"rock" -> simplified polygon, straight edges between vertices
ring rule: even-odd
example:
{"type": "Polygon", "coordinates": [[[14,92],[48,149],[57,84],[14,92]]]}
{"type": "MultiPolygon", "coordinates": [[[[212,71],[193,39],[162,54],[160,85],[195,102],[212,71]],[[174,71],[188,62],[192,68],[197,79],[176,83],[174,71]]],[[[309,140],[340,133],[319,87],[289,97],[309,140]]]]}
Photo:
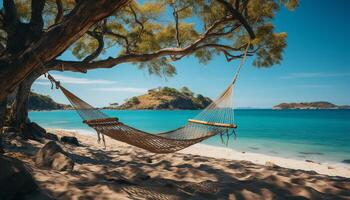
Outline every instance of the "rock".
{"type": "Polygon", "coordinates": [[[55,141],[58,141],[58,136],[52,133],[47,132],[44,134],[44,138],[55,141]]]}
{"type": "Polygon", "coordinates": [[[266,167],[272,167],[270,168],[276,167],[278,166],[274,163],[270,161],[266,161],[265,164],[266,167]]]}
{"type": "Polygon", "coordinates": [[[38,187],[35,181],[31,175],[26,169],[24,165],[18,160],[13,158],[2,155],[0,155],[0,193],[0,199],[23,199],[27,195],[32,193],[36,191],[38,187]]]}
{"type": "Polygon", "coordinates": [[[74,145],[79,146],[79,143],[76,137],[67,136],[63,136],[62,138],[61,136],[61,142],[68,143],[74,145]]]}
{"type": "Polygon", "coordinates": [[[341,162],[343,163],[350,164],[350,159],[346,159],[341,162]]]}
{"type": "Polygon", "coordinates": [[[145,161],[148,163],[152,163],[153,162],[151,158],[147,157],[146,159],[145,157],[145,161]]]}
{"type": "Polygon", "coordinates": [[[64,154],[62,153],[57,153],[53,155],[53,157],[52,168],[61,171],[72,171],[74,166],[74,162],[64,154]]]}
{"type": "Polygon", "coordinates": [[[40,126],[36,123],[35,122],[31,122],[30,124],[29,122],[29,127],[30,125],[31,129],[40,133],[46,133],[46,130],[40,126]]]}
{"type": "Polygon", "coordinates": [[[35,158],[35,162],[37,166],[42,167],[50,167],[52,163],[53,159],[52,158],[55,153],[59,153],[63,152],[63,150],[56,142],[52,141],[51,141],[46,144],[36,153],[35,158]]]}
{"type": "Polygon", "coordinates": [[[27,134],[30,139],[38,139],[44,137],[44,135],[46,132],[47,131],[36,123],[34,122],[30,122],[32,123],[27,124],[27,129],[25,130],[29,132],[27,134]]]}
{"type": "Polygon", "coordinates": [[[66,170],[73,170],[74,164],[74,163],[57,143],[53,141],[51,141],[46,144],[36,153],[35,158],[35,163],[38,167],[49,168],[50,168],[61,171],[66,170]]]}

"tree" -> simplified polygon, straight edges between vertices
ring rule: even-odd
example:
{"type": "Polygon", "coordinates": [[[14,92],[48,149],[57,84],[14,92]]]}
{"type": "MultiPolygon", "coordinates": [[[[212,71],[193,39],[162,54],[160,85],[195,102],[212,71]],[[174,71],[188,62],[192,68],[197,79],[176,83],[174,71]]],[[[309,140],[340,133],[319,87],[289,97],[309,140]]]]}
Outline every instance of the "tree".
{"type": "Polygon", "coordinates": [[[182,93],[188,96],[192,97],[194,94],[188,87],[185,86],[180,89],[181,93],[182,93]]]}
{"type": "Polygon", "coordinates": [[[97,68],[111,68],[127,62],[135,63],[142,69],[146,69],[153,74],[171,76],[177,72],[171,63],[187,56],[193,55],[201,62],[205,63],[215,55],[222,54],[229,61],[242,57],[250,38],[252,44],[247,55],[257,54],[254,64],[261,67],[267,67],[280,62],[285,45],[286,33],[275,33],[271,21],[282,4],[291,9],[295,8],[298,4],[297,0],[234,0],[230,1],[220,0],[211,1],[195,0],[161,0],[142,3],[129,0],[23,0],[4,0],[0,15],[0,83],[1,87],[0,96],[0,126],[3,122],[4,112],[10,96],[15,97],[9,114],[16,126],[26,124],[27,119],[27,101],[31,86],[35,79],[47,72],[52,70],[80,72],[84,73],[97,68]],[[59,56],[68,50],[75,56],[77,60],[62,60],[59,56]],[[105,58],[104,52],[113,47],[116,56],[105,58]],[[164,17],[171,9],[171,18],[164,17]]]}
{"type": "Polygon", "coordinates": [[[130,101],[133,105],[136,105],[140,103],[140,102],[138,98],[138,97],[135,96],[131,98],[130,101]]]}

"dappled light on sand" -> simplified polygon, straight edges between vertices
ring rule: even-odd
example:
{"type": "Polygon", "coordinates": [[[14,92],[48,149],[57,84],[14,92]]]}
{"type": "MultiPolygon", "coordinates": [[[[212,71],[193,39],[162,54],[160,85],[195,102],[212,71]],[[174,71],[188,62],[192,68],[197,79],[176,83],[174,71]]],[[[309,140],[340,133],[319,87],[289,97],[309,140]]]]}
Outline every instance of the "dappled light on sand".
{"type": "MultiPolygon", "coordinates": [[[[167,154],[155,154],[109,139],[105,151],[95,138],[89,136],[77,135],[82,146],[77,146],[66,144],[60,144],[66,151],[70,152],[70,156],[76,163],[72,172],[62,172],[51,170],[40,169],[34,166],[31,156],[42,144],[34,141],[26,142],[21,149],[16,149],[19,153],[27,165],[31,166],[33,174],[43,192],[54,198],[63,199],[197,199],[271,199],[275,198],[284,199],[343,199],[350,198],[350,179],[333,176],[321,175],[311,171],[294,170],[275,166],[267,166],[255,164],[247,161],[236,161],[191,155],[181,153],[167,154]]],[[[54,131],[60,136],[70,134],[62,131],[54,131]]],[[[18,153],[12,153],[10,149],[7,154],[16,157],[18,153]]]]}

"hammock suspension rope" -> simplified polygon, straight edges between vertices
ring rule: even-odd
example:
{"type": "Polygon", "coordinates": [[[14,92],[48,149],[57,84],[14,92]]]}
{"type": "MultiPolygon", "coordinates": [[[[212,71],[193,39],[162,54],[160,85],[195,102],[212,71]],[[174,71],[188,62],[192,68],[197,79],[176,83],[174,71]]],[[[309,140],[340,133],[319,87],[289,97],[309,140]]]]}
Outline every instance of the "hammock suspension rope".
{"type": "Polygon", "coordinates": [[[246,47],[245,51],[232,81],[219,97],[192,119],[189,119],[186,125],[177,129],[163,133],[153,134],[142,131],[120,122],[118,118],[111,118],[98,109],[90,105],[65,88],[48,73],[47,76],[51,83],[51,88],[60,89],[83,120],[84,123],[96,130],[99,143],[102,140],[105,147],[105,140],[104,135],[108,136],[113,139],[147,150],[154,153],[170,153],[175,152],[202,141],[215,135],[220,135],[222,143],[225,143],[223,137],[226,136],[226,145],[228,145],[229,138],[233,135],[236,137],[235,129],[238,127],[234,122],[233,95],[234,87],[241,69],[244,64],[250,45],[250,40],[246,47]]]}

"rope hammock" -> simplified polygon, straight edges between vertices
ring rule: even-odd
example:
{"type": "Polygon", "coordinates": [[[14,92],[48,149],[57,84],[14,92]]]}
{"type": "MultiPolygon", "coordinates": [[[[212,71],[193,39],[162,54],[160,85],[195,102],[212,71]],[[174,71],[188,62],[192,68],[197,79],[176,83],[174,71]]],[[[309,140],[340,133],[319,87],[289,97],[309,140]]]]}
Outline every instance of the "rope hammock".
{"type": "Polygon", "coordinates": [[[233,80],[226,89],[219,97],[192,119],[189,119],[187,124],[175,130],[157,134],[148,133],[129,126],[119,121],[118,118],[111,118],[98,109],[90,105],[69,91],[65,88],[48,73],[48,78],[52,84],[55,84],[57,89],[60,89],[67,98],[83,120],[83,122],[92,128],[95,129],[98,135],[98,142],[102,138],[105,145],[104,135],[108,136],[113,139],[147,150],[154,153],[170,153],[175,152],[202,141],[215,135],[220,135],[223,143],[224,143],[224,136],[226,136],[226,145],[231,135],[235,135],[235,129],[237,126],[234,122],[234,117],[233,100],[232,100],[234,85],[238,77],[238,75],[245,61],[250,44],[249,42],[246,48],[233,80]]]}

